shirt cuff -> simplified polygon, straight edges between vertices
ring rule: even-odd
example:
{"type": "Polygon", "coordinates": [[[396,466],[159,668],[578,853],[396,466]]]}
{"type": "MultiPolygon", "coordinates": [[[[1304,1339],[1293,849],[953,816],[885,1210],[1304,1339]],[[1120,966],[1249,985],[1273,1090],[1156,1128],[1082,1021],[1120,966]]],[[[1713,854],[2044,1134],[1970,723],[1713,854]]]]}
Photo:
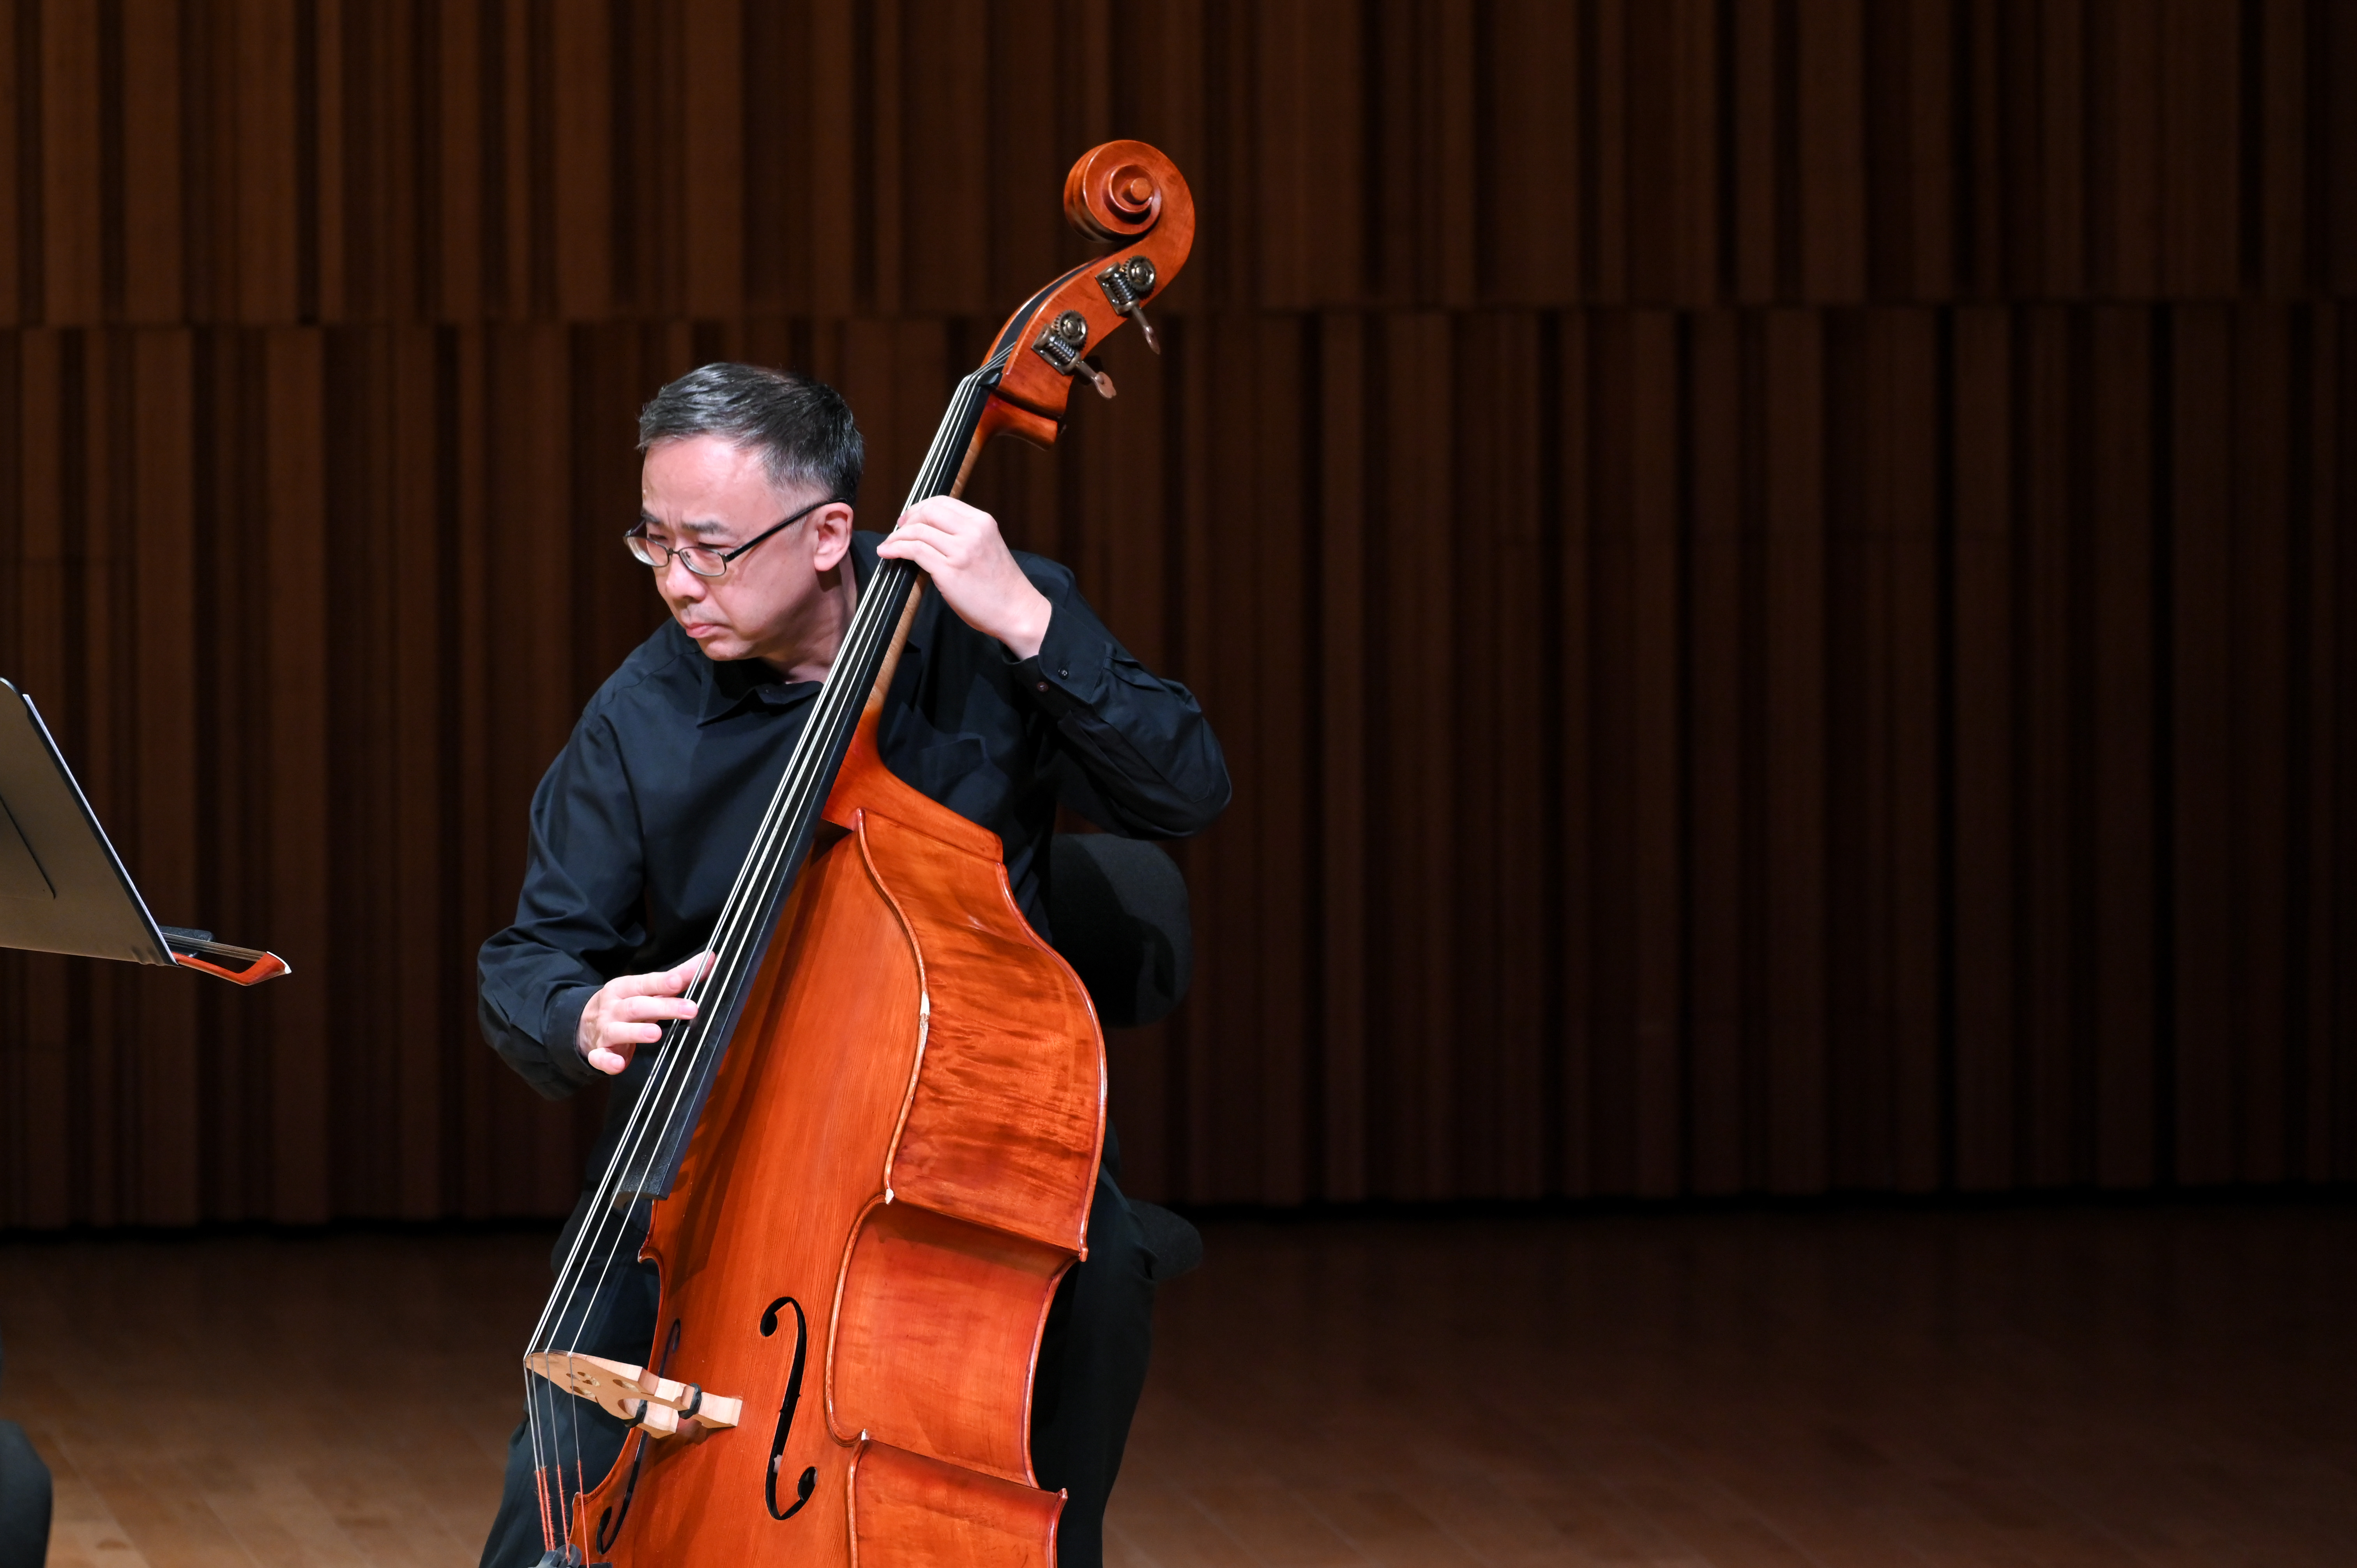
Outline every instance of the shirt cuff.
{"type": "Polygon", "coordinates": [[[577,984],[560,989],[552,999],[543,1025],[541,1040],[553,1070],[576,1086],[594,1081],[599,1075],[582,1055],[578,1047],[578,1029],[583,1011],[598,988],[577,984]]]}
{"type": "Polygon", "coordinates": [[[1112,646],[1101,637],[1092,637],[1078,618],[1060,611],[1052,614],[1039,653],[1028,659],[1011,660],[1016,682],[1043,711],[1059,719],[1071,713],[1094,711],[1102,703],[1110,676],[1112,646]]]}

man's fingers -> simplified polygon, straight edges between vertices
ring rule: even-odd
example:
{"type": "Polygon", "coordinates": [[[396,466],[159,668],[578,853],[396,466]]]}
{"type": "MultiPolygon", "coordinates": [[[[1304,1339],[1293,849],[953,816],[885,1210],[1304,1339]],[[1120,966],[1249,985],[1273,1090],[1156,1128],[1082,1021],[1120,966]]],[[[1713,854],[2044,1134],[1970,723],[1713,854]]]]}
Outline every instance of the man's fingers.
{"type": "Polygon", "coordinates": [[[887,542],[887,546],[878,549],[879,557],[906,560],[918,566],[931,576],[940,577],[952,564],[943,552],[930,541],[903,535],[887,542]]]}
{"type": "Polygon", "coordinates": [[[960,562],[969,553],[964,542],[942,531],[920,525],[914,525],[888,537],[879,550],[879,554],[888,557],[908,558],[919,552],[930,551],[936,557],[944,561],[960,562]]]}
{"type": "Polygon", "coordinates": [[[887,540],[927,536],[968,549],[986,548],[988,542],[997,537],[988,515],[971,511],[954,516],[934,516],[919,510],[905,514],[887,540]]]}
{"type": "Polygon", "coordinates": [[[698,1004],[684,998],[663,994],[617,997],[608,1009],[608,1016],[624,1022],[638,1023],[667,1019],[692,1018],[697,1015],[698,1004]]]}
{"type": "Polygon", "coordinates": [[[713,955],[707,951],[668,971],[618,977],[608,983],[608,990],[615,998],[655,995],[675,995],[691,984],[700,969],[713,955]]]}
{"type": "Polygon", "coordinates": [[[988,514],[952,497],[938,496],[928,499],[901,515],[899,523],[904,527],[910,524],[931,524],[951,530],[963,530],[976,527],[988,521],[988,514]]]}

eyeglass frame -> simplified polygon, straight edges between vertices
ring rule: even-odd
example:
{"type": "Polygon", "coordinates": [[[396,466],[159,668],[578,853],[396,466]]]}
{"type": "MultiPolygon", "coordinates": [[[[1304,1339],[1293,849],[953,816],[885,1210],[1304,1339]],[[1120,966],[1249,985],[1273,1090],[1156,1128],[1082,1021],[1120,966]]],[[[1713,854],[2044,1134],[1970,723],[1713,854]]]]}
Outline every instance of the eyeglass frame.
{"type": "Polygon", "coordinates": [[[651,520],[643,518],[623,535],[624,541],[633,558],[651,570],[659,573],[667,569],[673,559],[676,558],[690,573],[710,582],[722,578],[732,562],[763,542],[823,507],[839,502],[849,504],[843,497],[831,496],[810,504],[785,518],[746,542],[721,553],[708,545],[674,546],[648,537],[644,531],[651,520]],[[710,573],[700,572],[685,556],[688,550],[714,551],[718,556],[721,570],[710,573]],[[663,557],[660,562],[647,559],[640,548],[662,551],[663,557]]]}

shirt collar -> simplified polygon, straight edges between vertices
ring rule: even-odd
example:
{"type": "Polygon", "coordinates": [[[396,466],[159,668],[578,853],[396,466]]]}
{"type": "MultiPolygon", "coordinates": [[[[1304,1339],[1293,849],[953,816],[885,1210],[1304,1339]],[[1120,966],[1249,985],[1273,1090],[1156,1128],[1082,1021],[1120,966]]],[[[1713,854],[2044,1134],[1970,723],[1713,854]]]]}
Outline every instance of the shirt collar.
{"type": "MultiPolygon", "coordinates": [[[[816,693],[819,682],[785,682],[767,662],[758,660],[716,661],[703,658],[699,649],[696,656],[705,667],[702,673],[703,690],[698,726],[712,724],[754,703],[779,710],[796,706],[816,693]]],[[[878,562],[877,550],[882,535],[860,530],[853,534],[850,554],[856,584],[863,589],[874,575],[878,562]]],[[[910,645],[919,641],[912,628],[910,645]]]]}

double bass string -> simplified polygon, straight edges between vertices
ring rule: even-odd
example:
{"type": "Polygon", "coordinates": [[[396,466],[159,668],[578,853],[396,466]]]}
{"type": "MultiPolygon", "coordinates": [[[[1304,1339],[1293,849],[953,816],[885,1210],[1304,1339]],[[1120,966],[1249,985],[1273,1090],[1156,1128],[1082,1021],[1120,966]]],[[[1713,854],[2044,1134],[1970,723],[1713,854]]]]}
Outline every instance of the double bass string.
{"type": "MultiPolygon", "coordinates": [[[[618,1203],[623,1171],[667,1147],[716,1038],[716,1017],[730,1011],[700,1005],[706,997],[728,998],[746,975],[756,940],[780,902],[793,869],[783,862],[813,812],[823,807],[819,777],[845,743],[920,574],[904,563],[885,561],[859,607],[814,711],[790,758],[716,927],[712,959],[692,981],[686,995],[700,1004],[696,1017],[659,1044],[656,1074],[630,1113],[623,1132],[529,1343],[534,1351],[552,1348],[551,1327],[561,1333],[565,1315],[575,1316],[567,1355],[579,1347],[594,1305],[629,1236],[629,1206],[618,1203]],[[597,1259],[596,1280],[588,1281],[588,1260],[597,1259]]],[[[1003,367],[1014,348],[1011,338],[961,383],[903,509],[951,489],[994,372],[1003,367]]],[[[539,1391],[527,1369],[527,1411],[536,1473],[545,1475],[554,1457],[558,1490],[553,1511],[543,1489],[544,1537],[552,1551],[565,1527],[565,1464],[555,1444],[544,1442],[539,1391]]],[[[576,1403],[571,1407],[574,1496],[585,1490],[576,1403]]]]}

